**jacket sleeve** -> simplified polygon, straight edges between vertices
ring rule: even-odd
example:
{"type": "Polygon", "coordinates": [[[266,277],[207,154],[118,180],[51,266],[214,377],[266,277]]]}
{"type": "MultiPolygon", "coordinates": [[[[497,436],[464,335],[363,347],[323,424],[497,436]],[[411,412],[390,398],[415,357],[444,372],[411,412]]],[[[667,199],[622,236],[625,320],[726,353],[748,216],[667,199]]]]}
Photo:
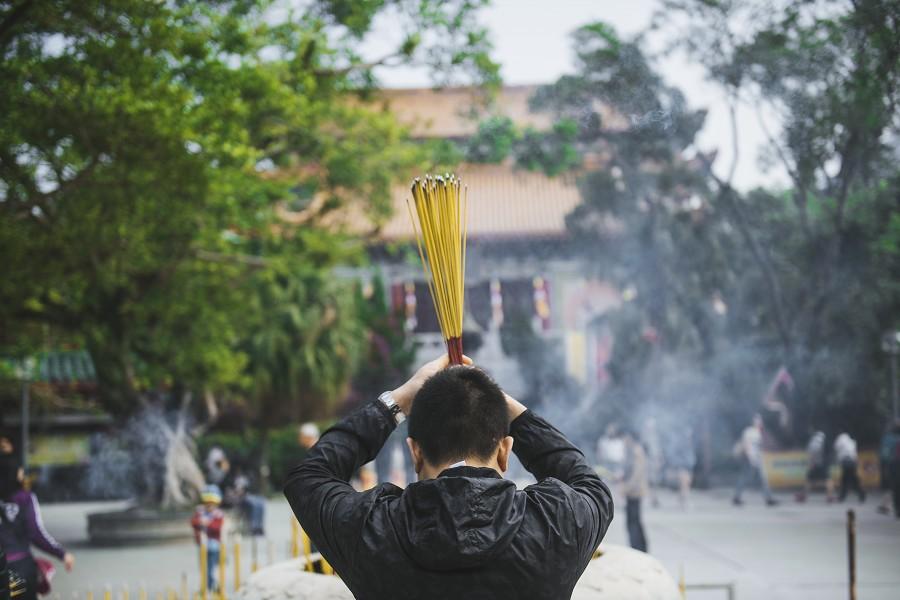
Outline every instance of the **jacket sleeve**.
{"type": "Polygon", "coordinates": [[[46,530],[43,523],[37,498],[34,494],[29,494],[28,502],[25,507],[25,511],[24,515],[28,533],[31,543],[39,548],[43,551],[61,560],[64,558],[66,551],[46,530]]]}
{"type": "Polygon", "coordinates": [[[349,558],[356,536],[345,535],[350,531],[359,530],[359,520],[366,512],[359,507],[372,495],[356,492],[349,483],[350,478],[360,467],[374,458],[396,426],[394,419],[382,403],[376,401],[367,404],[326,431],[299,464],[289,473],[284,491],[295,515],[305,531],[330,561],[349,558]]]}
{"type": "Polygon", "coordinates": [[[574,492],[573,508],[579,533],[579,542],[582,552],[588,555],[592,554],[602,539],[613,517],[613,500],[609,489],[587,462],[582,452],[571,443],[564,435],[545,420],[528,410],[513,421],[510,427],[510,434],[514,439],[514,451],[524,466],[539,482],[548,478],[555,478],[570,487],[574,492]]]}

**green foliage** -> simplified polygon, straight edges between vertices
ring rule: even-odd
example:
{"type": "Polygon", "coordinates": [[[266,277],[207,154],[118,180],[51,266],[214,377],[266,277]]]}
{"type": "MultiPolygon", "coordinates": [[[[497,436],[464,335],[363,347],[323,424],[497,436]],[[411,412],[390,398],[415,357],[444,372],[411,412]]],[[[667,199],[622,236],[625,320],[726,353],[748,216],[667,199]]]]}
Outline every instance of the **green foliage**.
{"type": "Polygon", "coordinates": [[[314,1],[299,8],[288,2],[145,2],[141,0],[53,0],[44,2],[0,2],[0,75],[7,91],[0,98],[0,256],[5,270],[0,286],[0,328],[3,353],[19,355],[62,343],[87,347],[95,361],[103,406],[125,414],[150,390],[233,392],[289,413],[323,409],[339,395],[358,354],[359,325],[350,293],[329,274],[336,264],[358,260],[361,248],[325,222],[335,210],[353,210],[377,223],[387,218],[393,181],[429,159],[389,113],[357,100],[377,83],[373,69],[416,61],[430,65],[441,82],[465,74],[478,82],[496,82],[496,67],[487,56],[489,42],[473,17],[481,2],[384,1],[358,2],[314,1]],[[392,14],[406,33],[404,41],[388,56],[369,62],[359,54],[360,41],[381,14],[392,14]],[[306,207],[300,226],[282,221],[279,210],[282,205],[306,207]]]}
{"type": "Polygon", "coordinates": [[[581,164],[582,158],[575,144],[578,133],[577,123],[569,119],[563,119],[555,123],[551,131],[547,132],[541,132],[531,128],[527,128],[517,146],[516,164],[532,171],[542,171],[548,175],[555,176],[576,167],[581,164]]]}
{"type": "Polygon", "coordinates": [[[894,4],[872,0],[848,6],[840,2],[794,3],[779,11],[762,2],[708,2],[687,0],[667,2],[664,23],[675,42],[700,60],[728,97],[773,106],[784,119],[784,131],[765,148],[790,173],[793,186],[785,192],[761,189],[742,195],[710,170],[711,157],[683,158],[703,123],[704,112],[688,110],[681,92],[664,84],[636,41],[622,40],[605,24],[586,26],[575,33],[578,72],[538,91],[531,104],[578,126],[577,148],[585,156],[610,156],[602,169],[588,171],[580,180],[583,202],[567,220],[588,269],[624,290],[625,304],[608,318],[616,341],[610,369],[614,380],[603,406],[617,403],[633,415],[635,398],[647,398],[662,406],[676,404],[699,415],[714,409],[736,429],[756,407],[777,367],[787,365],[798,386],[786,399],[794,417],[791,433],[803,435],[808,424],[840,423],[867,441],[878,434],[878,398],[885,399],[885,356],[877,350],[882,331],[898,327],[897,195],[900,191],[896,155],[900,38],[894,4]],[[608,124],[594,108],[600,105],[613,110],[608,124]]]}
{"type": "MultiPolygon", "coordinates": [[[[266,465],[270,474],[268,483],[272,489],[279,490],[283,487],[287,475],[293,466],[303,458],[305,451],[299,446],[297,426],[292,425],[274,428],[266,432],[266,465]]],[[[199,457],[205,457],[212,448],[217,446],[222,448],[232,464],[255,465],[262,452],[262,443],[259,431],[247,429],[242,432],[230,432],[218,431],[205,434],[197,439],[197,448],[199,457]]],[[[320,426],[326,425],[320,422],[320,426]]]]}
{"type": "Polygon", "coordinates": [[[356,287],[354,298],[361,322],[367,334],[362,356],[353,379],[353,388],[361,398],[371,398],[385,390],[394,389],[404,382],[411,374],[417,348],[412,336],[405,330],[402,309],[392,310],[387,301],[383,280],[379,277],[374,279],[370,290],[365,290],[360,286],[356,287]]]}
{"type": "Polygon", "coordinates": [[[499,163],[506,159],[511,153],[519,135],[513,122],[509,117],[501,116],[493,116],[479,123],[477,133],[467,140],[466,147],[466,158],[469,162],[482,163],[499,163]]]}

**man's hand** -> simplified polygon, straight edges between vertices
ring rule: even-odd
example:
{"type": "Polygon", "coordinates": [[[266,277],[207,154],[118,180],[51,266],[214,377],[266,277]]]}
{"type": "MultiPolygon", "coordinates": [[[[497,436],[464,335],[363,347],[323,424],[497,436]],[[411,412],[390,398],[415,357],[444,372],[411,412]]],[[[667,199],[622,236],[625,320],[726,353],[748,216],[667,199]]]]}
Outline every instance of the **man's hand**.
{"type": "MultiPolygon", "coordinates": [[[[414,398],[418,391],[429,378],[440,371],[449,366],[449,356],[446,354],[425,364],[405,383],[391,392],[394,400],[404,414],[408,415],[411,409],[414,398]]],[[[473,361],[468,356],[463,356],[464,365],[472,365],[473,361]]]]}
{"type": "Polygon", "coordinates": [[[75,562],[75,558],[72,554],[67,552],[64,556],[63,559],[64,566],[67,572],[72,572],[75,562]]]}

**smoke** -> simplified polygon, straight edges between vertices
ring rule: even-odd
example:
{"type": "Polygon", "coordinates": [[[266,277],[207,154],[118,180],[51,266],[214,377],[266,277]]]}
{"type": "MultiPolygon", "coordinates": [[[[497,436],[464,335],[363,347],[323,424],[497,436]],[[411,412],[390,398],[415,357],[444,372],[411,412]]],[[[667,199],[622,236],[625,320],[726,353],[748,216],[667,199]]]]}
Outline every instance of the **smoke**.
{"type": "Polygon", "coordinates": [[[661,110],[652,110],[640,115],[636,114],[629,115],[629,120],[632,128],[637,129],[658,128],[663,131],[667,131],[671,129],[673,125],[673,119],[672,112],[668,110],[661,110]]]}
{"type": "Polygon", "coordinates": [[[166,412],[159,406],[149,406],[130,418],[120,430],[107,434],[102,434],[95,438],[92,456],[83,484],[85,491],[92,496],[108,498],[134,498],[142,502],[157,503],[162,499],[167,452],[172,441],[172,426],[166,412]]]}

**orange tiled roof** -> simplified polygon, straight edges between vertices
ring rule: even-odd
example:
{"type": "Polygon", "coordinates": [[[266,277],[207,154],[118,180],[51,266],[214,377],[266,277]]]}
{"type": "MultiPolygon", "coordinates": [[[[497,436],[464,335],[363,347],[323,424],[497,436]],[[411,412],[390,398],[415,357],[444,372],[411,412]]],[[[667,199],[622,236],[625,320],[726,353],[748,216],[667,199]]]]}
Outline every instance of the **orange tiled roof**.
{"type": "MultiPolygon", "coordinates": [[[[518,170],[508,165],[463,164],[456,172],[468,189],[468,234],[470,238],[562,236],[566,234],[565,217],[580,201],[579,193],[573,179],[569,177],[550,178],[540,173],[518,170]]],[[[380,231],[380,238],[385,241],[412,239],[413,231],[406,203],[409,193],[408,185],[396,187],[393,194],[393,215],[380,231]]]]}
{"type": "MultiPolygon", "coordinates": [[[[479,120],[484,117],[484,110],[473,119],[473,110],[481,107],[478,89],[469,87],[436,89],[431,88],[385,89],[378,93],[377,100],[394,113],[400,122],[410,127],[414,138],[461,138],[473,135],[477,130],[479,120]]],[[[527,102],[539,86],[535,85],[503,86],[497,93],[494,104],[488,109],[488,113],[508,116],[520,127],[533,127],[539,129],[548,129],[554,124],[554,116],[547,112],[531,112],[527,102]]],[[[604,106],[598,105],[594,109],[599,111],[608,127],[618,127],[628,125],[625,120],[604,106]]]]}
{"type": "MultiPolygon", "coordinates": [[[[477,130],[479,118],[472,118],[472,110],[479,107],[478,90],[468,87],[436,89],[426,88],[404,89],[389,89],[379,92],[378,99],[405,125],[410,126],[413,137],[456,138],[472,136],[477,130]]],[[[552,114],[544,113],[532,113],[528,107],[528,100],[538,86],[505,86],[498,91],[494,107],[487,112],[509,116],[518,126],[530,126],[542,129],[549,128],[553,122],[552,114]]]]}

